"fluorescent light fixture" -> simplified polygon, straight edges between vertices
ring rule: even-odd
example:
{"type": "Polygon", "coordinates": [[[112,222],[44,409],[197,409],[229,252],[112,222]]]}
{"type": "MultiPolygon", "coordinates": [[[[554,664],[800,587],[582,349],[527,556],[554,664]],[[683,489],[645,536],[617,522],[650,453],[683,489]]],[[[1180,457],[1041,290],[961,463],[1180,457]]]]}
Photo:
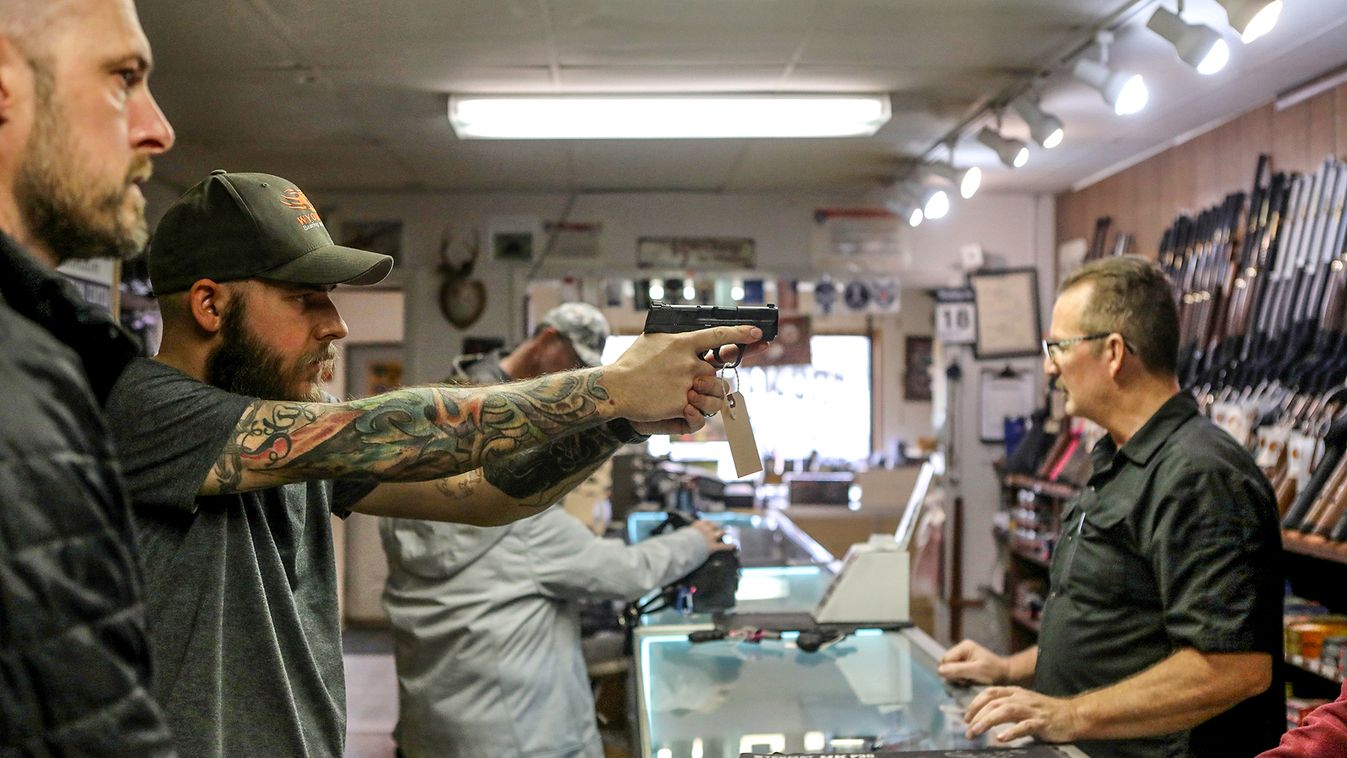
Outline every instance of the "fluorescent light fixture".
{"type": "Polygon", "coordinates": [[[1028,146],[1021,140],[1007,138],[988,127],[984,126],[977,135],[977,140],[995,151],[1002,163],[1011,168],[1021,168],[1027,163],[1029,156],[1028,146]]]}
{"type": "Polygon", "coordinates": [[[742,282],[736,281],[732,284],[730,296],[733,301],[738,302],[742,301],[745,296],[745,290],[742,282]]]}
{"type": "Polygon", "coordinates": [[[1209,26],[1189,23],[1167,8],[1159,7],[1151,16],[1146,26],[1172,44],[1181,59],[1204,75],[1211,75],[1224,68],[1229,59],[1229,47],[1221,35],[1209,26]]]}
{"type": "Polygon", "coordinates": [[[750,95],[648,95],[486,96],[456,95],[449,98],[449,119],[459,139],[658,139],[856,137],[873,135],[891,116],[889,96],[882,94],[754,94],[750,95]]]}
{"type": "Polygon", "coordinates": [[[665,289],[661,281],[655,280],[651,280],[648,290],[649,299],[653,301],[662,301],[665,296],[665,289]]]}
{"type": "Polygon", "coordinates": [[[1222,0],[1216,0],[1226,12],[1230,24],[1240,35],[1242,43],[1247,44],[1268,33],[1275,27],[1283,6],[1283,0],[1222,0]]]}
{"type": "Polygon", "coordinates": [[[1136,75],[1123,71],[1116,71],[1098,62],[1086,59],[1081,59],[1076,62],[1072,72],[1074,76],[1099,91],[1104,100],[1113,108],[1116,115],[1130,115],[1138,112],[1144,108],[1148,99],[1148,90],[1141,75],[1136,75]]]}
{"type": "Polygon", "coordinates": [[[683,299],[690,301],[695,299],[697,295],[695,285],[692,279],[685,279],[682,290],[683,299]]]}
{"type": "Polygon", "coordinates": [[[972,198],[980,187],[982,172],[980,167],[975,166],[964,169],[958,169],[948,163],[937,163],[924,165],[921,170],[931,176],[937,176],[947,180],[959,188],[961,197],[966,200],[972,198]]]}
{"type": "Polygon", "coordinates": [[[805,733],[803,737],[803,747],[808,752],[820,752],[824,750],[826,746],[826,737],[824,733],[819,731],[811,731],[805,733]]]}
{"type": "Polygon", "coordinates": [[[1025,95],[1013,100],[1010,106],[1029,126],[1032,139],[1042,147],[1050,150],[1060,144],[1064,136],[1064,129],[1061,120],[1054,116],[1043,111],[1038,102],[1025,95]]]}

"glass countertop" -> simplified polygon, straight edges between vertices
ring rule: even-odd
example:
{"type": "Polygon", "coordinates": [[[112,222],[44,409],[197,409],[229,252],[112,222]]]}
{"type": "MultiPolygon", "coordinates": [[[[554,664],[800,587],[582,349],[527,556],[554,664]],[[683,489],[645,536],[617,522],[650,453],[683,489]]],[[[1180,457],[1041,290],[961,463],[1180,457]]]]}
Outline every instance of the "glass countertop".
{"type": "MultiPolygon", "coordinates": [[[[701,517],[721,525],[738,547],[742,566],[751,567],[830,564],[834,557],[784,516],[774,511],[755,513],[723,511],[702,513],[701,517]]],[[[665,522],[667,514],[657,511],[636,511],[627,516],[627,539],[629,544],[636,544],[651,537],[655,529],[665,522]]]]}
{"type": "MultiPolygon", "coordinates": [[[[815,608],[833,579],[833,573],[825,566],[804,566],[751,567],[741,569],[734,613],[808,612],[815,608]]],[[[664,625],[679,625],[711,622],[709,614],[682,614],[672,608],[642,616],[641,624],[645,626],[664,625]]]]}
{"type": "Polygon", "coordinates": [[[636,631],[637,681],[643,755],[649,758],[737,758],[741,752],[776,752],[866,751],[878,747],[916,750],[978,747],[981,743],[963,739],[962,710],[935,672],[938,645],[920,631],[884,632],[866,629],[814,654],[798,650],[791,634],[756,644],[727,640],[694,644],[687,641],[687,633],[705,626],[646,627],[636,631]]]}

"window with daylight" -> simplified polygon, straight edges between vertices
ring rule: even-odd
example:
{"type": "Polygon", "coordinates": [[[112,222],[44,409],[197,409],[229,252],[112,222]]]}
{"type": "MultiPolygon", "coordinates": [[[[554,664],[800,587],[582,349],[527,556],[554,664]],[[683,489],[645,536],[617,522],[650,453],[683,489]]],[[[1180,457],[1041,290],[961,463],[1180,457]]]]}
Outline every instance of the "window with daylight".
{"type": "MultiPolygon", "coordinates": [[[[811,365],[739,368],[739,385],[749,409],[760,453],[788,460],[804,459],[816,451],[822,459],[865,460],[870,454],[872,412],[871,373],[871,340],[858,335],[819,335],[810,337],[811,365]]],[[[699,434],[673,438],[655,437],[650,441],[650,452],[658,456],[668,454],[676,461],[716,461],[718,474],[725,480],[735,479],[730,452],[725,440],[723,427],[716,417],[699,434]]],[[[603,363],[611,363],[634,342],[635,336],[611,336],[603,353],[603,363]]]]}

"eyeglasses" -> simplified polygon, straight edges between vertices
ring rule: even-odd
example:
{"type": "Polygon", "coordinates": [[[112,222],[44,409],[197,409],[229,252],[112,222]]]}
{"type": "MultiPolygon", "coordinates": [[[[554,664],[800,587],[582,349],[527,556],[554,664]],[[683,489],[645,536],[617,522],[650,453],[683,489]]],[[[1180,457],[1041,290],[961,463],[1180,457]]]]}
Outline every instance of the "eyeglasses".
{"type": "MultiPolygon", "coordinates": [[[[1114,332],[1100,332],[1083,336],[1053,340],[1045,339],[1041,341],[1043,352],[1046,358],[1055,362],[1062,352],[1078,343],[1106,338],[1114,332]]],[[[1124,339],[1124,346],[1130,351],[1130,347],[1124,339]]]]}

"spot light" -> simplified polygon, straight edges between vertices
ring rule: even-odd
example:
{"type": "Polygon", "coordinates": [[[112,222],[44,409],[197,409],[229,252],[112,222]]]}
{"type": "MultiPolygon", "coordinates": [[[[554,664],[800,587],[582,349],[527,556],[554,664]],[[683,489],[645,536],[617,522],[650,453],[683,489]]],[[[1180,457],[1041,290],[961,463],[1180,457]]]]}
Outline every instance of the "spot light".
{"type": "Polygon", "coordinates": [[[984,126],[979,132],[977,136],[978,141],[995,151],[1004,165],[1013,168],[1021,168],[1028,162],[1029,152],[1027,145],[1021,140],[1006,138],[991,128],[984,126]]]}
{"type": "Polygon", "coordinates": [[[886,209],[898,217],[906,221],[909,226],[914,228],[920,225],[924,220],[924,214],[921,208],[904,201],[891,200],[885,203],[886,209]]]}
{"type": "Polygon", "coordinates": [[[964,169],[959,169],[948,163],[937,163],[924,165],[921,170],[930,175],[940,177],[947,180],[959,188],[961,197],[966,200],[972,198],[980,187],[982,172],[980,167],[975,166],[964,169]]]}
{"type": "Polygon", "coordinates": [[[1247,44],[1268,33],[1275,27],[1283,6],[1283,0],[1216,0],[1226,12],[1230,24],[1240,36],[1242,43],[1247,44]]]}
{"type": "Polygon", "coordinates": [[[936,189],[928,189],[924,192],[922,210],[925,218],[937,220],[947,215],[950,209],[950,203],[948,195],[944,190],[936,189]]]}
{"type": "Polygon", "coordinates": [[[1012,109],[1023,119],[1030,128],[1031,136],[1035,142],[1045,149],[1051,149],[1059,145],[1064,137],[1064,129],[1061,120],[1054,116],[1043,111],[1038,102],[1026,95],[1015,99],[1011,104],[1012,109]]]}
{"type": "Polygon", "coordinates": [[[1229,47],[1220,34],[1208,26],[1186,22],[1175,13],[1160,6],[1151,16],[1146,26],[1172,44],[1181,60],[1193,67],[1201,74],[1210,75],[1218,72],[1224,68],[1229,59],[1229,47]]]}
{"type": "Polygon", "coordinates": [[[1072,70],[1074,76],[1099,91],[1104,100],[1113,108],[1116,115],[1124,116],[1136,113],[1143,110],[1148,100],[1148,90],[1141,75],[1123,71],[1114,70],[1103,64],[1092,60],[1082,59],[1077,61],[1072,70]]]}

